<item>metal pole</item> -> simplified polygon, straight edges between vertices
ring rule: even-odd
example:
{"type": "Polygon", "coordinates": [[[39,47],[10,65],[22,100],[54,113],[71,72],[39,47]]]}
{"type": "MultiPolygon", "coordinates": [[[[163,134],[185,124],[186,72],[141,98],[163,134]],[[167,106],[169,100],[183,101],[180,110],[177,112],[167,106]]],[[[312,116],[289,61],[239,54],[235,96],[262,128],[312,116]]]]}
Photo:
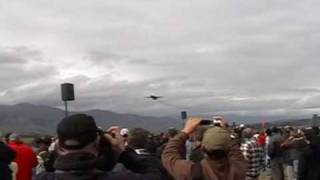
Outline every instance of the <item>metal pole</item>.
{"type": "Polygon", "coordinates": [[[64,101],[65,107],[65,117],[68,117],[68,106],[67,101],[64,101]]]}

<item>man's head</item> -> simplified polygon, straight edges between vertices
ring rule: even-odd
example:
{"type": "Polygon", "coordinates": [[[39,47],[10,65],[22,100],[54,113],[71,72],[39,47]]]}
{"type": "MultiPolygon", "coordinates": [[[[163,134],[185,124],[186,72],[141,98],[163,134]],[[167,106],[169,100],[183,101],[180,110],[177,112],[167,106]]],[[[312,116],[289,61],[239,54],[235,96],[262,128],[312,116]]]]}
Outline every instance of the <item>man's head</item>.
{"type": "Polygon", "coordinates": [[[254,132],[252,128],[245,128],[242,133],[243,138],[249,139],[253,137],[254,133],[254,132]]]}
{"type": "Polygon", "coordinates": [[[277,127],[272,127],[271,130],[272,134],[277,134],[281,133],[281,130],[277,127]]]}
{"type": "Polygon", "coordinates": [[[231,146],[231,140],[230,133],[226,130],[220,127],[215,127],[207,130],[204,134],[202,141],[202,148],[205,153],[211,158],[219,158],[219,156],[223,154],[225,155],[230,150],[231,146]]]}
{"type": "Polygon", "coordinates": [[[213,116],[213,125],[217,127],[222,127],[224,122],[224,118],[221,116],[213,116]]]}
{"type": "Polygon", "coordinates": [[[173,128],[169,128],[167,134],[168,138],[170,139],[175,137],[178,133],[177,129],[173,128]]]}
{"type": "Polygon", "coordinates": [[[52,142],[52,141],[51,137],[47,136],[42,136],[44,137],[41,137],[35,140],[35,145],[39,148],[39,152],[43,151],[47,151],[52,142]]]}
{"type": "Polygon", "coordinates": [[[93,117],[83,114],[74,114],[76,115],[72,115],[65,118],[58,124],[57,133],[59,141],[59,146],[67,150],[79,150],[96,141],[98,136],[98,129],[94,120],[93,117]]]}
{"type": "Polygon", "coordinates": [[[140,128],[135,128],[130,130],[128,140],[128,145],[133,148],[136,149],[145,148],[147,147],[147,143],[148,139],[151,134],[150,132],[144,129],[140,128]]]}
{"type": "Polygon", "coordinates": [[[17,133],[12,133],[11,135],[10,133],[9,140],[10,141],[16,141],[20,142],[21,140],[21,136],[17,133]]]}

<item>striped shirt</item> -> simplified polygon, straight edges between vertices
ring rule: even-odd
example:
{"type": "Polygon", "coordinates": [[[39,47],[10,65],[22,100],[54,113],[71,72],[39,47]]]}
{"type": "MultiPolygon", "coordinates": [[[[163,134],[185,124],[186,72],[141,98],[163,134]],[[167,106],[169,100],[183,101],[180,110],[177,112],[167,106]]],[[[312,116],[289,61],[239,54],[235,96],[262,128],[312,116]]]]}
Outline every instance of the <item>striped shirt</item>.
{"type": "Polygon", "coordinates": [[[255,139],[245,139],[240,148],[244,156],[248,162],[248,166],[247,177],[254,177],[252,178],[258,177],[264,165],[264,152],[261,146],[260,146],[256,143],[255,139]]]}

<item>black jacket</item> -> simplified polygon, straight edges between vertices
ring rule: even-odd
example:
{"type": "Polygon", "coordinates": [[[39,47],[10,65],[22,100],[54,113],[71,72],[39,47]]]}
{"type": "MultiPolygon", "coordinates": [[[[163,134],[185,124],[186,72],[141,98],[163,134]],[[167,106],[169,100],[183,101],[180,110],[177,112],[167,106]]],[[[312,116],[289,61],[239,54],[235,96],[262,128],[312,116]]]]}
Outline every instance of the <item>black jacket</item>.
{"type": "Polygon", "coordinates": [[[71,154],[63,156],[58,157],[55,163],[55,172],[46,172],[38,175],[34,180],[154,180],[162,179],[161,178],[159,169],[155,167],[152,163],[147,160],[143,161],[137,161],[139,159],[135,153],[130,151],[125,151],[120,157],[119,161],[133,172],[121,172],[115,173],[102,171],[96,168],[97,166],[97,159],[94,155],[87,153],[81,153],[71,154]]]}
{"type": "Polygon", "coordinates": [[[12,173],[9,167],[9,165],[14,159],[16,155],[16,152],[12,149],[6,145],[4,143],[0,142],[0,179],[3,180],[11,180],[12,178],[12,173]]]}
{"type": "Polygon", "coordinates": [[[320,178],[320,137],[317,137],[311,141],[311,143],[308,148],[304,151],[303,152],[299,159],[298,180],[319,180],[320,178]]]}
{"type": "Polygon", "coordinates": [[[270,139],[269,145],[268,148],[268,154],[271,159],[282,158],[283,160],[283,153],[284,153],[280,146],[283,142],[284,142],[285,138],[279,134],[274,134],[270,139]]]}

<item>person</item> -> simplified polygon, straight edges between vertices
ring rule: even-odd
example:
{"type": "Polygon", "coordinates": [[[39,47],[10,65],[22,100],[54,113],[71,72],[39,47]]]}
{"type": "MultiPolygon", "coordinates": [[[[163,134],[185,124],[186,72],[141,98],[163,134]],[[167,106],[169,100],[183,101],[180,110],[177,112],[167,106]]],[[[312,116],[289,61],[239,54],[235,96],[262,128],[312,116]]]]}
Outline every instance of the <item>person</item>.
{"type": "Polygon", "coordinates": [[[304,151],[302,151],[301,155],[299,158],[298,169],[297,180],[319,180],[320,178],[320,139],[317,132],[313,129],[311,130],[305,130],[305,136],[307,140],[309,143],[304,151]]]}
{"type": "Polygon", "coordinates": [[[32,149],[32,148],[25,144],[21,140],[21,139],[20,135],[16,133],[12,133],[9,137],[9,147],[16,151],[16,157],[14,160],[17,164],[18,171],[16,177],[17,180],[31,180],[32,178],[32,168],[36,167],[38,163],[36,156],[32,149]]]}
{"type": "Polygon", "coordinates": [[[281,134],[280,128],[274,127],[272,129],[272,135],[269,141],[267,153],[270,158],[270,162],[272,178],[274,180],[283,180],[284,178],[284,162],[283,158],[284,154],[282,148],[281,150],[281,145],[284,141],[285,139],[281,134]]]}
{"type": "Polygon", "coordinates": [[[50,144],[51,146],[52,141],[51,137],[47,136],[43,136],[45,137],[37,138],[35,142],[38,150],[37,149],[37,154],[38,164],[36,168],[36,174],[38,174],[44,171],[52,171],[52,167],[51,165],[52,163],[50,162],[52,155],[50,151],[49,150],[50,144]]]}
{"type": "Polygon", "coordinates": [[[150,150],[150,144],[149,139],[151,135],[151,134],[148,130],[141,128],[135,128],[130,130],[128,138],[128,148],[129,148],[135,151],[141,161],[146,161],[144,160],[152,161],[153,163],[161,172],[160,176],[163,177],[160,179],[167,179],[169,178],[160,160],[157,156],[155,152],[152,152],[152,147],[150,150]]]}
{"type": "Polygon", "coordinates": [[[168,143],[162,155],[162,162],[167,171],[177,180],[184,179],[184,180],[199,179],[222,180],[222,179],[235,180],[244,180],[246,175],[247,163],[242,154],[238,146],[232,143],[229,132],[222,127],[216,127],[208,129],[205,133],[202,140],[202,150],[205,157],[201,162],[197,163],[184,159],[185,142],[200,124],[201,120],[200,118],[189,118],[186,123],[182,131],[172,139],[168,143]]]}
{"type": "Polygon", "coordinates": [[[281,148],[285,150],[288,154],[286,158],[287,158],[287,163],[286,168],[287,166],[287,173],[286,171],[288,178],[286,179],[292,180],[296,179],[298,172],[298,170],[299,158],[307,146],[308,146],[307,141],[302,133],[300,133],[300,130],[295,129],[291,128],[289,132],[289,137],[281,144],[281,148]]]}
{"type": "Polygon", "coordinates": [[[246,174],[246,180],[257,180],[259,177],[260,173],[264,167],[264,155],[262,147],[257,143],[256,139],[253,138],[253,129],[251,128],[245,128],[242,133],[243,137],[243,143],[242,143],[240,148],[245,158],[248,162],[248,170],[246,174]]]}
{"type": "Polygon", "coordinates": [[[270,139],[272,135],[272,131],[271,128],[267,128],[269,129],[266,129],[266,137],[264,151],[265,149],[265,159],[266,159],[265,163],[268,169],[269,167],[270,169],[270,158],[268,154],[268,148],[270,143],[270,139]]]}
{"type": "Polygon", "coordinates": [[[101,132],[96,125],[94,118],[85,114],[75,114],[64,118],[59,124],[57,128],[58,142],[57,147],[59,155],[54,164],[55,172],[43,172],[36,176],[35,180],[111,180],[115,180],[119,179],[124,180],[149,180],[153,179],[155,180],[160,179],[159,175],[159,171],[150,161],[139,161],[139,159],[134,151],[125,150],[124,144],[120,134],[120,127],[112,127],[105,133],[101,132]],[[109,161],[117,160],[126,166],[131,171],[119,172],[116,173],[108,171],[104,171],[98,168],[97,167],[98,156],[102,153],[108,153],[103,157],[115,157],[111,159],[103,159],[109,161]]]}
{"type": "MultiPolygon", "coordinates": [[[[9,166],[11,166],[10,165],[16,156],[16,152],[8,146],[2,141],[2,135],[1,135],[0,136],[1,140],[0,141],[0,179],[3,180],[11,180],[15,177],[12,177],[12,171],[9,166]]],[[[1,132],[0,133],[1,134],[1,132]]]]}
{"type": "Polygon", "coordinates": [[[130,131],[128,141],[128,146],[134,150],[138,155],[149,155],[151,154],[149,150],[148,149],[148,143],[145,142],[148,142],[148,139],[151,134],[150,132],[142,128],[134,128],[130,131]]]}
{"type": "Polygon", "coordinates": [[[171,127],[171,129],[170,127],[165,135],[165,139],[166,139],[164,143],[159,147],[157,149],[157,154],[160,159],[161,157],[161,156],[169,140],[175,137],[178,133],[178,132],[175,128],[171,127]]]}

